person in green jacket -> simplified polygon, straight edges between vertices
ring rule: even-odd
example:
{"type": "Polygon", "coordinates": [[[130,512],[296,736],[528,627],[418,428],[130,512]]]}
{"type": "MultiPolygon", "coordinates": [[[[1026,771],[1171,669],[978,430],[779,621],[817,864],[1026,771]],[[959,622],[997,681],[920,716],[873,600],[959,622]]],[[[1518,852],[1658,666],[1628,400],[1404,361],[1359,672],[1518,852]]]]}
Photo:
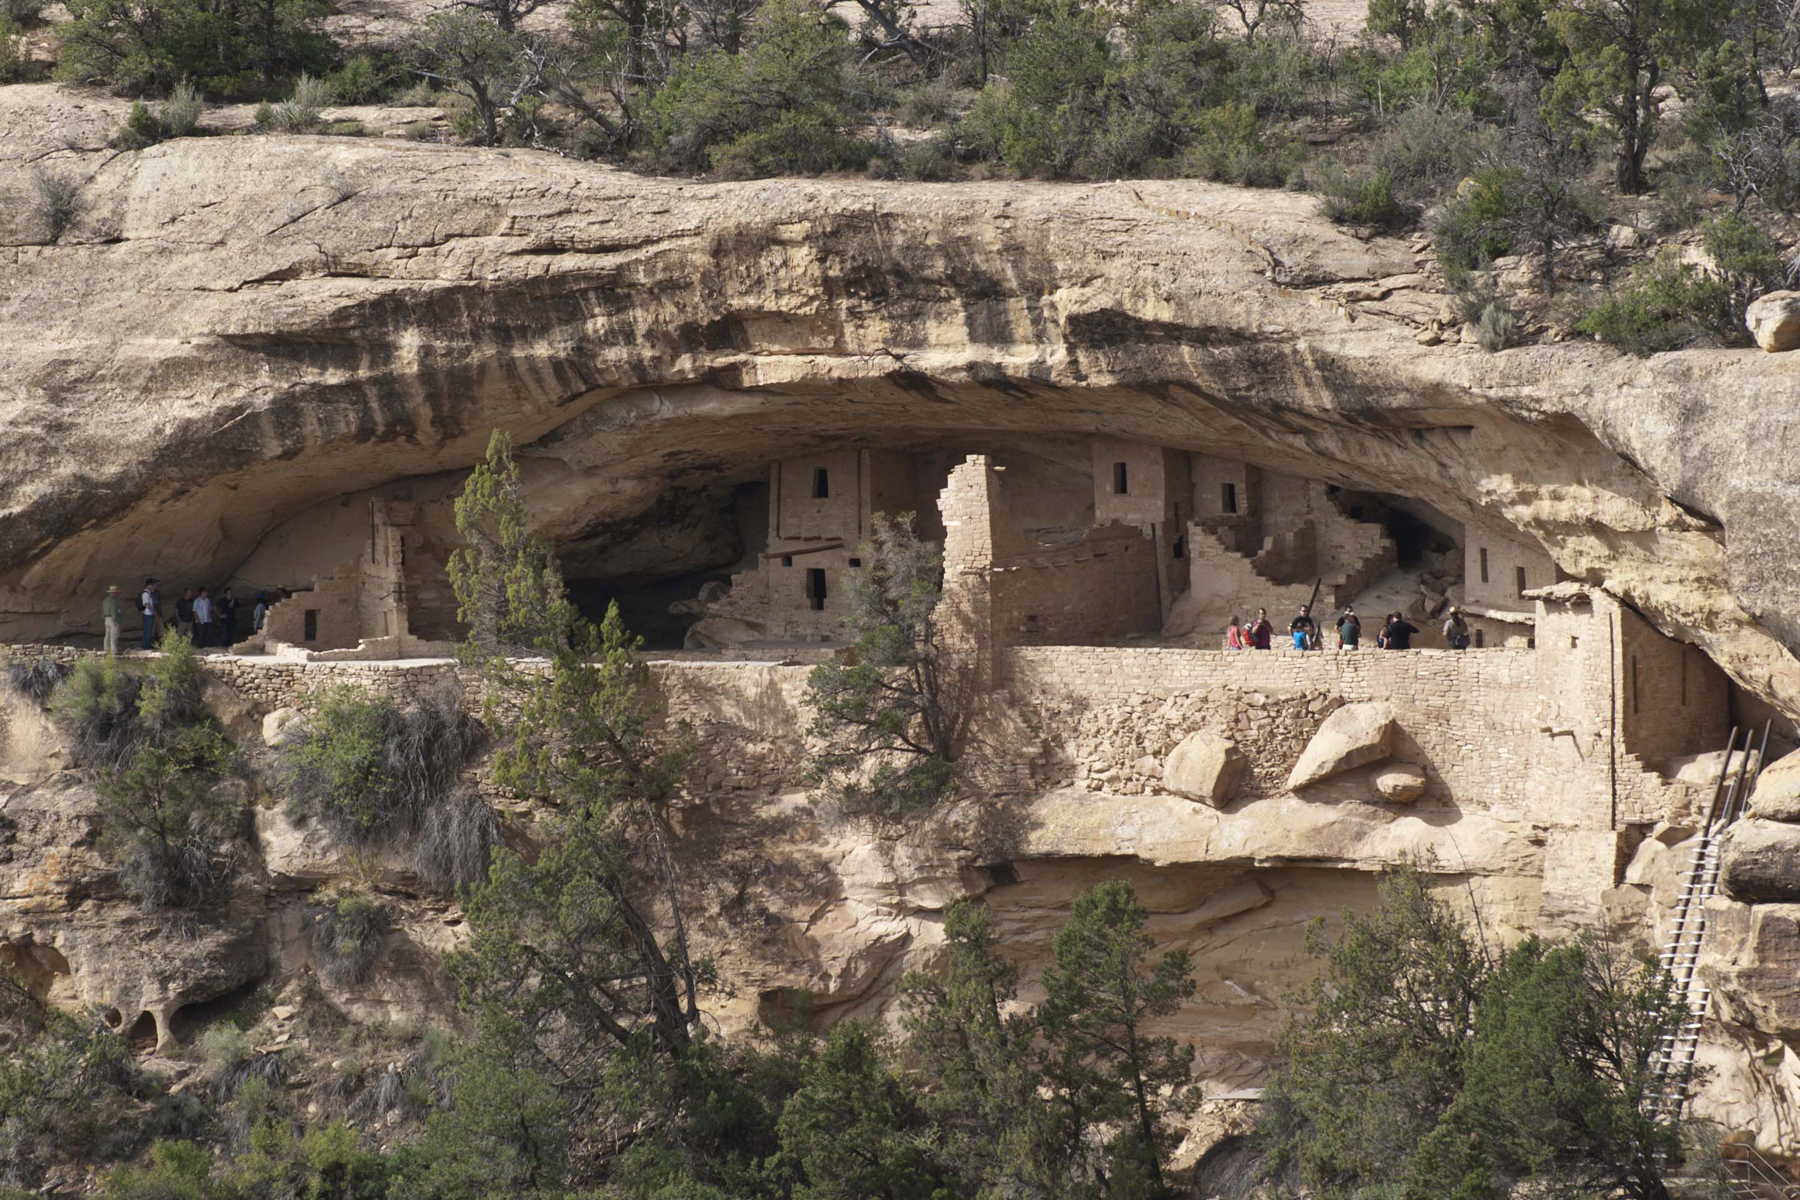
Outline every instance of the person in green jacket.
{"type": "Polygon", "coordinates": [[[118,597],[119,589],[117,585],[111,585],[102,603],[102,612],[104,628],[104,653],[110,657],[117,656],[122,617],[122,611],[118,597]]]}

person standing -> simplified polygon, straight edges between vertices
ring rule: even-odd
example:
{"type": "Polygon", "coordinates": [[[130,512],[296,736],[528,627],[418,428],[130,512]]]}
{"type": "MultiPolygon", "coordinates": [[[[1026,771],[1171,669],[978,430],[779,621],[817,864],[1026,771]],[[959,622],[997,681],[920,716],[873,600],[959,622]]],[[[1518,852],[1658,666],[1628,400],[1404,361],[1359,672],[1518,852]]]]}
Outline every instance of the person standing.
{"type": "Polygon", "coordinates": [[[119,601],[119,585],[109,585],[108,591],[102,602],[103,632],[103,653],[109,657],[117,657],[118,647],[122,621],[122,608],[119,601]]]}
{"type": "Polygon", "coordinates": [[[1454,606],[1449,611],[1448,617],[1443,626],[1443,634],[1450,648],[1457,650],[1466,650],[1472,642],[1468,626],[1462,615],[1460,607],[1454,606]]]}
{"type": "Polygon", "coordinates": [[[1335,623],[1340,637],[1340,647],[1345,650],[1358,650],[1360,638],[1360,620],[1356,615],[1352,606],[1347,604],[1335,623]]]}
{"type": "Polygon", "coordinates": [[[143,620],[142,647],[146,651],[154,649],[155,644],[156,622],[159,615],[160,596],[157,578],[149,577],[145,581],[139,604],[143,620]]]}
{"type": "Polygon", "coordinates": [[[237,642],[237,626],[239,602],[234,596],[232,589],[228,587],[224,590],[222,597],[216,604],[217,616],[222,634],[221,644],[228,649],[237,642]]]}
{"type": "Polygon", "coordinates": [[[252,632],[257,633],[263,631],[265,618],[269,606],[265,592],[259,591],[256,597],[256,601],[252,615],[252,632]]]}
{"type": "Polygon", "coordinates": [[[1227,627],[1225,635],[1225,648],[1229,650],[1241,650],[1246,648],[1245,635],[1237,617],[1233,614],[1227,627]]]}
{"type": "Polygon", "coordinates": [[[1391,620],[1383,632],[1385,648],[1391,650],[1410,650],[1410,638],[1419,632],[1418,628],[1406,621],[1400,612],[1391,613],[1391,620]]]}
{"type": "Polygon", "coordinates": [[[1258,650],[1270,650],[1273,627],[1267,616],[1266,608],[1259,608],[1257,616],[1249,628],[1250,640],[1252,647],[1258,650]]]}
{"type": "Polygon", "coordinates": [[[1294,649],[1303,651],[1313,647],[1317,632],[1316,625],[1310,616],[1309,605],[1302,605],[1296,617],[1291,620],[1289,629],[1294,649]]]}
{"type": "Polygon", "coordinates": [[[201,587],[194,601],[193,607],[195,631],[195,644],[200,647],[207,647],[212,645],[214,626],[214,607],[207,588],[201,587]]]}
{"type": "Polygon", "coordinates": [[[183,595],[176,600],[175,609],[178,634],[191,642],[194,634],[194,607],[196,595],[194,589],[190,588],[185,590],[183,595]]]}

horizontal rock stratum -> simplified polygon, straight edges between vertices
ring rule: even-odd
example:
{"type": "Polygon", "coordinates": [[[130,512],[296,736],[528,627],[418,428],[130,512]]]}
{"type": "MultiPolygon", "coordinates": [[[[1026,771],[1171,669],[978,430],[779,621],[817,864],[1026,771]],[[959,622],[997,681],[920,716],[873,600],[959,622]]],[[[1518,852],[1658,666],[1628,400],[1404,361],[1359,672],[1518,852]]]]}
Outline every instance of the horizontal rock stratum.
{"type": "Polygon", "coordinates": [[[1564,571],[1622,597],[1672,636],[1698,643],[1748,689],[1800,714],[1800,603],[1791,515],[1800,468],[1799,362],[1755,350],[1678,352],[1638,361],[1583,342],[1505,350],[1418,345],[1414,334],[1441,309],[1413,243],[1356,239],[1320,218],[1310,197],[1185,182],[906,185],[849,180],[708,184],[641,176],[528,151],[482,151],[371,139],[232,137],[184,139],[125,154],[102,148],[120,103],[21,86],[0,91],[0,188],[25,197],[38,170],[80,183],[80,213],[54,243],[29,202],[0,214],[0,322],[8,358],[0,401],[0,641],[88,628],[102,587],[154,568],[169,577],[225,577],[280,523],[316,503],[394,480],[466,469],[497,425],[528,447],[533,503],[551,533],[575,550],[637,535],[670,493],[753,468],[797,445],[940,443],[1003,434],[1096,434],[1212,451],[1334,482],[1419,498],[1455,517],[1506,523],[1545,547],[1564,571]]]}

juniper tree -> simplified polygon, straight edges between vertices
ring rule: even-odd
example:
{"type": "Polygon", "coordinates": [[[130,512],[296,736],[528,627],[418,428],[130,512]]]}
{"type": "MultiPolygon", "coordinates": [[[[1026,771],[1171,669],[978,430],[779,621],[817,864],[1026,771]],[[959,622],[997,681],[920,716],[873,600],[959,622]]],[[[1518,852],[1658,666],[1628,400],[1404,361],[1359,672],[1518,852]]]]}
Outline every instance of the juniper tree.
{"type": "Polygon", "coordinates": [[[898,819],[932,806],[953,787],[966,717],[956,666],[940,615],[942,548],[916,536],[911,513],[895,518],[877,512],[872,519],[871,539],[861,549],[863,568],[852,576],[849,627],[854,640],[850,661],[822,663],[808,676],[808,700],[816,715],[807,733],[824,744],[812,767],[814,778],[847,812],[898,819]]]}
{"type": "Polygon", "coordinates": [[[1422,873],[1406,867],[1380,881],[1378,909],[1367,915],[1345,914],[1343,931],[1333,939],[1315,925],[1307,944],[1326,964],[1278,1042],[1280,1061],[1265,1101],[1261,1130],[1272,1173],[1329,1200],[1381,1193],[1406,1197],[1452,1195],[1480,1200],[1527,1192],[1557,1197],[1616,1194],[1639,1200],[1665,1200],[1661,1166],[1679,1147],[1679,1130],[1655,1106],[1663,1080],[1652,1064],[1660,1041],[1687,1017],[1664,972],[1634,959],[1605,934],[1557,945],[1533,937],[1497,956],[1446,905],[1431,896],[1422,873]]]}
{"type": "Polygon", "coordinates": [[[220,842],[232,836],[237,807],[215,787],[230,758],[230,749],[216,723],[200,703],[199,657],[189,642],[170,629],[159,644],[160,654],[143,674],[113,659],[81,662],[51,697],[52,712],[71,740],[76,759],[91,770],[98,798],[102,848],[118,867],[121,885],[135,898],[150,906],[197,904],[222,878],[216,852],[220,842]]]}
{"type": "Polygon", "coordinates": [[[1055,1199],[1069,1194],[1070,1145],[1062,1140],[1040,1092],[1042,1078],[1036,1013],[1014,1011],[1020,970],[1000,955],[989,909],[977,901],[958,900],[944,912],[944,960],[939,972],[910,972],[899,984],[908,1055],[931,1085],[923,1102],[945,1141],[947,1156],[960,1164],[965,1177],[979,1182],[986,1193],[1055,1199]]]}
{"type": "MultiPolygon", "coordinates": [[[[621,1129],[635,1126],[654,1101],[678,1104],[684,1075],[678,1069],[699,1036],[699,995],[709,970],[691,956],[671,860],[665,811],[679,777],[683,748],[656,735],[648,675],[614,605],[595,628],[569,603],[548,541],[531,533],[508,440],[497,434],[456,504],[457,521],[473,544],[458,554],[453,580],[470,635],[461,655],[488,685],[487,716],[498,743],[493,766],[495,781],[555,807],[533,855],[497,850],[486,882],[470,887],[465,904],[471,939],[451,960],[464,1003],[477,1016],[485,1059],[529,1074],[560,1095],[571,1119],[617,1120],[621,1129]],[[548,663],[522,665],[506,660],[503,647],[542,654],[548,663]]],[[[570,1178],[582,1176],[580,1163],[569,1164],[570,1178]]]]}
{"type": "Polygon", "coordinates": [[[1074,900],[1068,921],[1055,937],[1052,963],[1042,973],[1046,999],[1038,1010],[1048,1051],[1045,1066],[1069,1144],[1081,1144],[1096,1125],[1114,1129],[1106,1154],[1093,1165],[1108,1197],[1172,1195],[1162,1167],[1175,1142],[1168,1115],[1189,1112],[1201,1097],[1192,1079],[1194,1048],[1148,1032],[1146,1026],[1154,1018],[1172,1016],[1196,991],[1188,953],[1170,950],[1152,965],[1148,959],[1153,944],[1145,929],[1147,915],[1127,882],[1111,879],[1074,900]]]}

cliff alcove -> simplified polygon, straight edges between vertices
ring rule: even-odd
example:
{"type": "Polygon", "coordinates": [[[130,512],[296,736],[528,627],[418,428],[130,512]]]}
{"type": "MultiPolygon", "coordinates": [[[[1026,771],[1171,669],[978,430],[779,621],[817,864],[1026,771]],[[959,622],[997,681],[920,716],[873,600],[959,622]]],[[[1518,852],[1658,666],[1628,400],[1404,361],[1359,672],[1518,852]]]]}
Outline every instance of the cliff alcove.
{"type": "MultiPolygon", "coordinates": [[[[82,178],[84,212],[52,245],[0,213],[0,319],[10,354],[0,393],[0,643],[65,659],[93,640],[107,583],[295,590],[279,639],[208,663],[245,730],[341,681],[406,696],[463,681],[441,655],[459,630],[442,565],[457,543],[450,503],[496,427],[515,437],[529,505],[590,611],[616,598],[650,639],[657,695],[701,736],[679,827],[697,930],[735,990],[714,1016],[728,1030],[805,1000],[821,1021],[890,1016],[898,976],[937,960],[948,901],[981,893],[1030,976],[1075,893],[1108,876],[1135,881],[1159,945],[1193,951],[1203,1000],[1168,1026],[1204,1048],[1203,1075],[1219,1091],[1253,1084],[1268,1059],[1284,989],[1306,978],[1305,924],[1371,900],[1375,871],[1430,854],[1443,895],[1474,900],[1507,936],[1615,921],[1634,946],[1658,943],[1727,728],[1772,717],[1784,751],[1800,713],[1800,592],[1789,504],[1800,478],[1792,363],[1753,351],[1688,351],[1630,360],[1586,342],[1486,351],[1416,340],[1442,303],[1412,242],[1345,233],[1302,196],[1194,183],[884,185],[847,180],[708,184],[636,175],[540,154],[315,138],[181,139],[123,155],[104,149],[81,105],[45,88],[0,89],[0,190],[48,158],[82,178]],[[905,836],[874,838],[819,811],[804,775],[806,666],[842,640],[844,584],[874,513],[903,511],[1003,583],[977,803],[905,836]],[[1266,606],[1279,627],[1317,588],[1320,610],[1405,611],[1426,629],[1418,656],[1222,654],[1223,619],[1266,606]],[[1394,706],[1384,753],[1293,787],[1294,767],[1331,713],[1375,702],[1394,706]],[[1196,732],[1244,752],[1243,778],[1216,806],[1165,787],[1167,758],[1196,732]],[[1451,603],[1469,610],[1480,653],[1440,654],[1435,624],[1451,603]]],[[[283,989],[314,970],[302,921],[313,888],[369,869],[256,813],[256,883],[212,941],[167,952],[113,891],[41,712],[8,700],[0,810],[21,827],[0,869],[0,950],[44,996],[110,1007],[148,1042],[178,1042],[260,980],[283,989]]],[[[1762,958],[1789,970],[1787,913],[1722,899],[1744,944],[1730,1018],[1709,1025],[1710,1112],[1791,1154],[1797,1054],[1762,958]]],[[[432,957],[461,937],[453,904],[423,901],[384,867],[397,922],[392,961],[320,1002],[371,1023],[450,1009],[432,957]]]]}

